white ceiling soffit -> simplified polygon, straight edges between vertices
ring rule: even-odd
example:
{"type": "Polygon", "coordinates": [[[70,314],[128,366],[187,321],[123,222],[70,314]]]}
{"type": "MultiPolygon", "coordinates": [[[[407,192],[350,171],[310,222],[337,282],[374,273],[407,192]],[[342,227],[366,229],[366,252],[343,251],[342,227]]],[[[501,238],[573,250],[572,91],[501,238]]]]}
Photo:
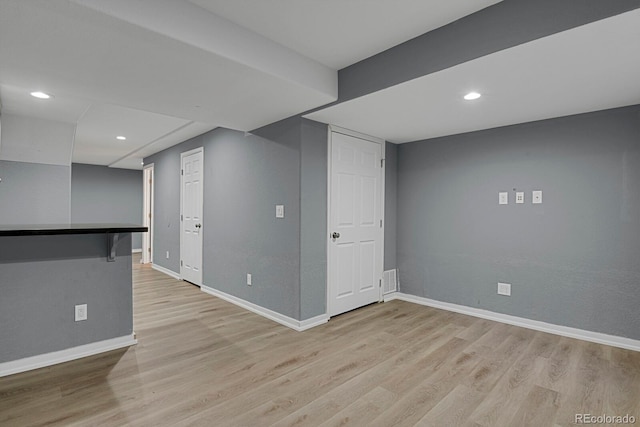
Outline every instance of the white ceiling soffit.
{"type": "MultiPolygon", "coordinates": [[[[139,151],[153,142],[173,134],[176,130],[189,128],[191,121],[123,107],[105,104],[96,104],[87,110],[78,123],[73,154],[73,162],[103,165],[111,165],[116,162],[131,157],[139,151]],[[127,140],[118,140],[115,136],[125,136],[127,140]]],[[[178,143],[185,139],[171,138],[173,144],[178,143]]],[[[200,132],[200,127],[196,130],[191,130],[189,137],[194,136],[193,132],[200,132]]],[[[137,166],[139,169],[141,160],[137,157],[137,166]]],[[[131,165],[135,165],[136,161],[132,161],[131,165]]]]}
{"type": "Polygon", "coordinates": [[[40,118],[30,117],[3,112],[0,118],[2,122],[2,129],[0,143],[0,160],[67,166],[70,164],[74,138],[75,124],[53,121],[40,118]]]}
{"type": "Polygon", "coordinates": [[[505,50],[310,114],[305,117],[383,138],[392,142],[401,143],[442,136],[635,104],[640,102],[640,10],[635,10],[505,50]],[[471,91],[481,92],[483,96],[475,101],[463,101],[463,95],[471,91]]]}
{"type": "Polygon", "coordinates": [[[122,20],[66,0],[0,1],[0,84],[31,90],[35,87],[52,92],[57,98],[74,97],[141,110],[232,129],[250,130],[335,100],[337,93],[337,72],[230,23],[223,24],[219,18],[187,2],[161,1],[85,1],[97,9],[106,8],[122,20]],[[213,30],[201,34],[208,22],[213,30]],[[166,28],[169,34],[161,34],[161,28],[166,28]],[[222,28],[221,33],[213,32],[216,28],[222,28]]]}
{"type": "Polygon", "coordinates": [[[337,97],[337,75],[334,70],[259,35],[228,20],[194,5],[187,1],[164,0],[71,0],[76,3],[84,5],[122,20],[203,50],[213,54],[271,75],[312,89],[331,97],[337,97]]]}
{"type": "Polygon", "coordinates": [[[209,124],[194,122],[189,122],[188,124],[181,126],[141,147],[137,148],[126,156],[115,161],[109,164],[110,167],[129,169],[142,169],[142,159],[177,144],[178,143],[200,135],[213,129],[209,124]]]}
{"type": "Polygon", "coordinates": [[[364,59],[424,33],[447,24],[498,2],[500,0],[347,0],[207,0],[188,0],[193,3],[254,31],[280,44],[310,57],[334,69],[340,69],[364,59]]]}

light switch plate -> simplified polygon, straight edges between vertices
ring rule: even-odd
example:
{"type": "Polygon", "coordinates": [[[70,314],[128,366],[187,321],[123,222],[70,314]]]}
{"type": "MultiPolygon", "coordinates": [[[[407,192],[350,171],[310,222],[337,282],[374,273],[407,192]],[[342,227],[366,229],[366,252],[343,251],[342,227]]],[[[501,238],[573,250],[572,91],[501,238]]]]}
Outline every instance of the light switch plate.
{"type": "Polygon", "coordinates": [[[541,204],[542,202],[542,190],[535,190],[533,191],[532,192],[532,203],[535,204],[541,204]]]}
{"type": "Polygon", "coordinates": [[[515,203],[518,204],[523,204],[524,202],[524,192],[516,192],[516,199],[515,203]]]}
{"type": "Polygon", "coordinates": [[[276,205],[276,218],[284,218],[284,205],[276,205]]]}
{"type": "Polygon", "coordinates": [[[508,192],[499,192],[499,204],[502,205],[507,205],[508,203],[508,192]]]}

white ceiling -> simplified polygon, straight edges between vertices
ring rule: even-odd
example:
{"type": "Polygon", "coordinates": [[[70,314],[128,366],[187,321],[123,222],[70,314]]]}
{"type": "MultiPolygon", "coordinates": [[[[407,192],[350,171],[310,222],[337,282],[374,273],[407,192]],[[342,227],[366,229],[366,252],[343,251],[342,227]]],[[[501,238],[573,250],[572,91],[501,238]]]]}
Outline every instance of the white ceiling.
{"type": "MultiPolygon", "coordinates": [[[[48,154],[60,149],[55,159],[139,169],[142,158],[219,126],[247,131],[332,102],[337,98],[337,70],[428,31],[498,2],[494,0],[267,0],[0,0],[0,98],[3,116],[14,117],[12,126],[30,127],[17,117],[35,118],[37,129],[55,128],[55,122],[75,127],[75,141],[41,141],[48,154]],[[32,90],[43,90],[56,96],[45,102],[28,96],[32,90]],[[121,133],[129,138],[123,143],[114,138],[121,133]]],[[[311,118],[398,142],[408,141],[636,103],[640,103],[638,51],[640,21],[637,10],[513,48],[310,114],[311,118]],[[486,94],[475,103],[463,103],[459,96],[473,88],[486,94]]],[[[28,156],[34,148],[1,143],[0,158],[28,156]]],[[[41,150],[35,161],[46,161],[41,150]]],[[[25,136],[24,129],[10,133],[25,136]]]]}
{"type": "Polygon", "coordinates": [[[335,69],[340,69],[413,38],[501,1],[497,0],[392,0],[188,0],[193,3],[230,20],[293,50],[335,69]]]}
{"type": "Polygon", "coordinates": [[[400,143],[580,113],[636,104],[640,103],[640,9],[629,12],[511,48],[477,59],[309,114],[309,118],[400,143]],[[481,92],[484,96],[474,101],[465,101],[462,96],[471,91],[481,92]]]}

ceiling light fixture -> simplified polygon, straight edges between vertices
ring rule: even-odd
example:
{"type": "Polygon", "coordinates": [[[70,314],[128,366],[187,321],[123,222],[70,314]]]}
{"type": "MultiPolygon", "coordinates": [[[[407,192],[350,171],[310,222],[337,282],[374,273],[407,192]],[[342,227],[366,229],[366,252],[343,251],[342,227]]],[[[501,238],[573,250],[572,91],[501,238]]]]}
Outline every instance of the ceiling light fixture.
{"type": "Polygon", "coordinates": [[[122,140],[123,141],[127,139],[125,136],[116,136],[117,141],[118,140],[122,140]]]}
{"type": "Polygon", "coordinates": [[[474,100],[480,98],[482,95],[480,93],[476,92],[468,92],[464,97],[465,100],[474,100]]]}
{"type": "Polygon", "coordinates": [[[40,91],[35,91],[30,93],[31,96],[41,99],[47,99],[51,98],[51,95],[48,94],[40,91]]]}

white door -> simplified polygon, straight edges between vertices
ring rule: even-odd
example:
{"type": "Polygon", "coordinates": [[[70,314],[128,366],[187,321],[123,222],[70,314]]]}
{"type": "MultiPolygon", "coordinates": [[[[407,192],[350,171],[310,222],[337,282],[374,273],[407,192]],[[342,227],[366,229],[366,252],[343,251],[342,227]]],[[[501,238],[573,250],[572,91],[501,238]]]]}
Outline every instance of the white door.
{"type": "Polygon", "coordinates": [[[328,314],[332,316],[378,301],[380,297],[380,282],[382,275],[383,240],[382,225],[383,166],[381,159],[383,146],[381,143],[363,139],[336,132],[331,132],[331,139],[329,237],[329,255],[328,314]]]}
{"type": "Polygon", "coordinates": [[[181,257],[180,274],[182,279],[198,285],[202,285],[202,258],[203,196],[203,147],[181,154],[181,257]]]}
{"type": "Polygon", "coordinates": [[[143,225],[148,228],[148,232],[142,234],[143,243],[141,264],[153,262],[153,205],[154,201],[153,196],[153,176],[154,166],[152,164],[144,167],[143,172],[143,204],[144,208],[143,219],[143,225]]]}

